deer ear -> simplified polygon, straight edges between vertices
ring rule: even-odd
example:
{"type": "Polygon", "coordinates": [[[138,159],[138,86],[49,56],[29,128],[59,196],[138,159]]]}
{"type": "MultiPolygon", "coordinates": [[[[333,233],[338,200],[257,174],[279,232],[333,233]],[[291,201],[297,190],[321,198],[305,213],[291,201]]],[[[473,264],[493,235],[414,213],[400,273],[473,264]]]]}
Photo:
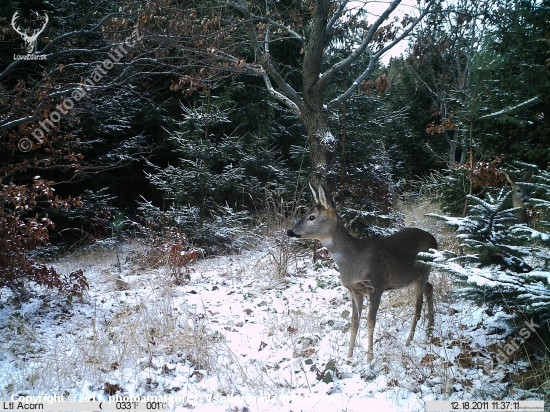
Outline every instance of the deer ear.
{"type": "Polygon", "coordinates": [[[313,196],[313,203],[314,205],[320,202],[319,201],[318,189],[313,182],[309,182],[309,186],[313,196]]]}
{"type": "Polygon", "coordinates": [[[521,179],[522,182],[530,182],[531,179],[533,174],[533,170],[529,170],[521,179]]]}
{"type": "Polygon", "coordinates": [[[512,186],[515,185],[516,181],[518,181],[519,180],[517,176],[513,173],[509,172],[504,172],[505,177],[512,186]]]}
{"type": "Polygon", "coordinates": [[[326,209],[335,208],[334,200],[333,199],[329,191],[324,185],[320,184],[319,193],[319,199],[322,206],[326,209]]]}

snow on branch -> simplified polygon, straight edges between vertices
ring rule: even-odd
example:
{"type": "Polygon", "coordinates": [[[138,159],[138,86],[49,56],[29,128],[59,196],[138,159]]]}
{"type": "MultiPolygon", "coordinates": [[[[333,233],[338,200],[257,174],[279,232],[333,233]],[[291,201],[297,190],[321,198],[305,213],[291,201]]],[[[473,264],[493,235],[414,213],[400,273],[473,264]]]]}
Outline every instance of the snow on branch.
{"type": "Polygon", "coordinates": [[[528,100],[518,104],[517,105],[505,108],[497,112],[491,113],[480,117],[479,120],[499,116],[501,115],[510,113],[519,108],[523,106],[525,106],[535,102],[539,100],[540,96],[536,96],[528,100]]]}

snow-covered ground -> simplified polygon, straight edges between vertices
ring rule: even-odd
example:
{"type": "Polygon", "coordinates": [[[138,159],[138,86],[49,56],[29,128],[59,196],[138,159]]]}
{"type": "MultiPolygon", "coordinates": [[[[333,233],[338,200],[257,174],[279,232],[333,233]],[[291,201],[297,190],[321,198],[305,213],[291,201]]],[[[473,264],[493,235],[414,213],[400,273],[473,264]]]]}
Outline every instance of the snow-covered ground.
{"type": "Polygon", "coordinates": [[[456,400],[535,399],[507,382],[502,365],[491,363],[491,357],[505,342],[503,337],[486,334],[491,323],[484,309],[455,298],[451,294],[456,287],[448,275],[433,273],[431,278],[435,291],[435,330],[428,336],[423,316],[411,345],[405,346],[412,316],[413,290],[396,291],[384,294],[376,325],[373,364],[366,364],[366,331],[365,310],[353,359],[346,358],[349,337],[351,304],[346,290],[341,285],[331,259],[312,263],[312,252],[288,243],[282,233],[258,240],[254,248],[240,254],[203,259],[189,267],[189,279],[175,280],[169,267],[149,267],[143,261],[143,246],[128,244],[121,246],[122,273],[118,269],[114,250],[91,252],[56,262],[56,267],[65,273],[82,267],[91,284],[84,299],[70,301],[49,291],[40,291],[36,297],[20,305],[10,300],[8,290],[0,294],[0,399],[7,399],[14,394],[39,395],[74,395],[78,398],[107,399],[109,395],[166,396],[173,410],[216,411],[423,411],[427,400],[456,400]]]}

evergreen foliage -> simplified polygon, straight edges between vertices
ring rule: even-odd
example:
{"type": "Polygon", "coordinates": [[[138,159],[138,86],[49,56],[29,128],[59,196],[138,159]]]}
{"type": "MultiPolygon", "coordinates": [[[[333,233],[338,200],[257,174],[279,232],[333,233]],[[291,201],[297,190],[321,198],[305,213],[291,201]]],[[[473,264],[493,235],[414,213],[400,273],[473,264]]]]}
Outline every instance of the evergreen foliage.
{"type": "Polygon", "coordinates": [[[530,0],[512,1],[505,0],[494,20],[495,28],[489,35],[483,51],[487,56],[483,65],[477,66],[487,91],[485,105],[502,109],[513,108],[505,112],[497,111],[500,115],[489,117],[484,123],[483,131],[486,136],[480,142],[480,149],[490,156],[506,154],[513,159],[522,159],[543,168],[548,167],[549,157],[548,147],[550,128],[550,66],[549,56],[550,48],[550,2],[530,0]]]}
{"type": "Polygon", "coordinates": [[[54,211],[50,214],[56,221],[60,222],[59,233],[55,232],[54,235],[61,238],[55,239],[57,245],[71,246],[74,242],[87,243],[92,243],[97,240],[102,239],[111,235],[109,227],[117,212],[117,208],[112,205],[113,201],[115,197],[109,194],[109,188],[103,188],[97,191],[86,189],[80,197],[79,207],[67,209],[63,208],[54,211]]]}
{"type": "MultiPolygon", "coordinates": [[[[222,226],[224,214],[233,214],[233,209],[227,206],[222,214],[219,214],[219,204],[230,198],[235,198],[235,192],[239,192],[246,180],[240,162],[244,155],[242,141],[239,137],[223,135],[216,132],[216,128],[230,122],[228,117],[230,100],[211,95],[209,89],[205,100],[196,107],[187,107],[182,105],[183,119],[178,125],[179,129],[171,134],[170,139],[174,145],[174,151],[180,155],[177,166],[158,167],[148,162],[154,169],[154,173],[146,173],[147,178],[163,193],[170,206],[165,217],[162,221],[181,230],[195,243],[203,245],[219,243],[226,245],[229,240],[226,235],[231,232],[230,228],[222,226]],[[216,232],[223,231],[224,235],[217,236],[216,232]]],[[[146,202],[141,204],[140,208],[148,221],[159,221],[160,210],[146,202]]],[[[234,220],[228,219],[231,224],[240,222],[234,220]]]]}
{"type": "Polygon", "coordinates": [[[281,192],[294,190],[297,178],[285,165],[277,153],[276,148],[268,139],[249,134],[242,136],[224,132],[236,128],[231,117],[243,115],[233,109],[236,103],[233,99],[243,87],[242,83],[232,83],[219,95],[213,95],[211,88],[195,107],[188,107],[182,104],[183,118],[169,138],[173,145],[173,151],[179,155],[178,164],[160,167],[148,162],[154,171],[145,174],[151,183],[162,192],[167,206],[163,209],[147,201],[139,203],[139,209],[151,229],[166,233],[175,228],[185,234],[191,243],[202,247],[209,252],[239,248],[246,244],[246,234],[250,221],[249,208],[261,204],[265,189],[281,192]]]}
{"type": "MultiPolygon", "coordinates": [[[[448,251],[439,254],[433,265],[445,271],[453,274],[466,283],[460,292],[464,297],[488,304],[503,311],[507,320],[515,320],[519,318],[534,319],[541,324],[550,320],[550,236],[545,230],[548,226],[544,219],[540,219],[540,230],[533,229],[525,224],[518,224],[514,208],[506,208],[509,193],[501,189],[494,194],[488,194],[485,200],[469,195],[471,203],[466,217],[454,217],[443,215],[431,215],[456,229],[462,253],[458,255],[448,251]]],[[[548,190],[549,172],[541,171],[532,185],[546,196],[550,194],[548,190]]],[[[543,199],[537,199],[533,203],[545,216],[548,211],[548,201],[543,199]]]]}
{"type": "Polygon", "coordinates": [[[390,61],[388,70],[392,83],[384,99],[390,110],[401,115],[401,128],[397,129],[393,127],[391,133],[384,132],[385,136],[384,141],[391,158],[395,165],[394,172],[397,177],[409,180],[414,177],[427,175],[433,169],[440,166],[440,158],[434,155],[444,153],[448,150],[445,140],[436,135],[431,134],[427,132],[427,126],[435,120],[431,97],[427,88],[423,87],[418,79],[411,75],[406,61],[402,58],[395,58],[390,61]]]}
{"type": "Polygon", "coordinates": [[[177,233],[186,239],[184,247],[191,248],[195,246],[200,247],[203,253],[213,254],[226,252],[230,250],[239,250],[248,245],[251,235],[249,228],[250,224],[250,217],[247,211],[236,212],[229,206],[218,208],[212,211],[211,215],[201,219],[199,208],[191,206],[177,205],[170,205],[167,210],[162,210],[146,200],[139,203],[138,209],[144,219],[147,230],[166,239],[175,238],[177,233]]]}
{"type": "Polygon", "coordinates": [[[382,142],[377,140],[372,140],[367,136],[357,137],[348,142],[348,150],[351,155],[351,164],[347,166],[348,173],[339,186],[340,190],[336,200],[341,203],[340,215],[349,225],[349,229],[359,236],[374,236],[387,235],[397,226],[402,226],[402,216],[393,212],[396,193],[396,186],[394,182],[394,173],[392,162],[382,142]]]}
{"type": "MultiPolygon", "coordinates": [[[[349,229],[359,236],[376,236],[387,234],[392,230],[388,228],[402,225],[402,217],[392,212],[396,194],[396,174],[403,175],[402,166],[403,162],[399,159],[399,152],[390,137],[397,135],[410,136],[410,127],[407,122],[406,111],[391,105],[386,97],[393,85],[387,71],[381,65],[374,72],[375,80],[364,81],[362,89],[352,95],[328,117],[331,130],[337,131],[339,147],[336,151],[335,164],[339,171],[336,200],[340,205],[340,215],[349,225],[349,229]]],[[[340,74],[332,85],[331,93],[336,95],[346,89],[356,76],[360,74],[364,61],[360,60],[345,72],[340,74]]]]}

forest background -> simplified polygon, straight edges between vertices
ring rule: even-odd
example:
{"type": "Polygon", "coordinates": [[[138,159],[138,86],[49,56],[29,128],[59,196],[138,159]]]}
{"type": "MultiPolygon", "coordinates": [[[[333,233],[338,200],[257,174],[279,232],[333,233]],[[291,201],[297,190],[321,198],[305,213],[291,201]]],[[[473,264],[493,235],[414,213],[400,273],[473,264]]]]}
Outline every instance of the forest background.
{"type": "MultiPolygon", "coordinates": [[[[404,225],[403,203],[422,210],[426,196],[441,209],[432,216],[457,229],[454,234],[436,233],[441,250],[427,257],[438,273],[450,274],[456,293],[480,302],[502,341],[514,334],[520,324],[548,325],[550,318],[550,173],[550,0],[525,0],[388,2],[306,1],[175,0],[127,1],[7,0],[0,4],[0,279],[1,305],[18,307],[43,291],[45,307],[52,288],[61,292],[63,311],[72,311],[74,297],[82,297],[91,284],[82,269],[60,274],[53,262],[62,255],[99,246],[114,250],[118,263],[117,292],[127,289],[118,250],[122,240],[143,241],[150,266],[167,265],[176,286],[192,281],[188,266],[201,257],[244,249],[259,244],[261,233],[277,233],[276,276],[287,280],[290,246],[281,231],[308,206],[308,181],[324,182],[334,194],[339,213],[350,232],[360,236],[382,236],[404,225]],[[532,195],[526,211],[512,208],[510,181],[519,182],[532,195]]],[[[536,375],[527,386],[543,396],[550,394],[549,336],[543,325],[538,340],[526,350],[536,375]]],[[[321,290],[328,284],[316,278],[321,290]]]]}
{"type": "Polygon", "coordinates": [[[549,158],[548,141],[550,122],[550,4],[546,1],[469,1],[373,4],[285,1],[274,4],[267,2],[167,1],[28,1],[4,1],[0,7],[0,182],[0,261],[0,284],[21,294],[28,281],[80,294],[88,285],[82,271],[62,276],[52,268],[35,262],[61,251],[124,234],[153,236],[176,243],[184,250],[205,254],[240,248],[235,235],[258,225],[257,216],[275,211],[289,217],[302,201],[302,192],[310,179],[325,182],[335,193],[344,218],[356,234],[386,233],[383,229],[403,224],[394,207],[397,198],[431,185],[437,199],[445,204],[449,213],[464,217],[472,196],[507,184],[502,170],[547,170],[549,158]],[[382,63],[381,57],[398,44],[407,44],[405,53],[382,63]],[[23,59],[32,55],[46,59],[23,59]]]}

